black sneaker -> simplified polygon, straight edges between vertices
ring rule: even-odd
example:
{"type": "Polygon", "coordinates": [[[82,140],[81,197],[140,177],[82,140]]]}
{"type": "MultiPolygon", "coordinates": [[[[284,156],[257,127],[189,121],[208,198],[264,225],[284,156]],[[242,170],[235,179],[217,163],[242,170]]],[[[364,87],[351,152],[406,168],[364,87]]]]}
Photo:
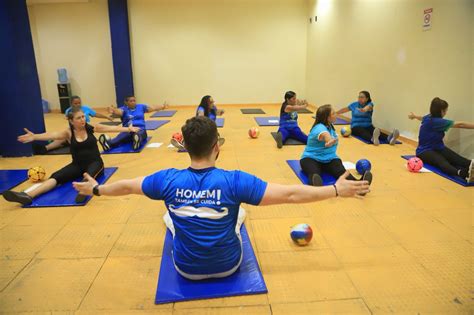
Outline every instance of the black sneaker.
{"type": "Polygon", "coordinates": [[[33,154],[36,155],[45,155],[47,153],[47,149],[46,146],[39,143],[33,143],[32,146],[33,150],[33,154]]]}
{"type": "Polygon", "coordinates": [[[10,202],[15,202],[19,203],[23,205],[28,205],[32,203],[33,199],[29,195],[24,192],[18,192],[7,190],[8,191],[4,191],[2,195],[3,195],[4,199],[10,202]]]}
{"type": "Polygon", "coordinates": [[[109,138],[105,134],[101,134],[99,137],[99,143],[101,144],[103,151],[107,151],[110,150],[109,138]]]}
{"type": "Polygon", "coordinates": [[[134,151],[135,150],[136,152],[141,145],[141,140],[140,136],[136,133],[134,133],[132,137],[133,141],[132,146],[134,151]]]}
{"type": "Polygon", "coordinates": [[[283,141],[281,132],[277,132],[276,137],[275,135],[275,139],[277,143],[277,148],[281,149],[283,145],[283,141]]]}
{"type": "Polygon", "coordinates": [[[321,176],[317,174],[313,174],[311,180],[310,184],[313,186],[322,186],[323,184],[323,182],[321,176]]]}
{"type": "MultiPolygon", "coordinates": [[[[369,187],[371,185],[373,178],[373,176],[371,172],[370,171],[366,171],[362,177],[361,180],[366,181],[370,182],[369,183],[369,187]]],[[[365,193],[361,193],[358,195],[364,196],[367,194],[365,193]]]]}

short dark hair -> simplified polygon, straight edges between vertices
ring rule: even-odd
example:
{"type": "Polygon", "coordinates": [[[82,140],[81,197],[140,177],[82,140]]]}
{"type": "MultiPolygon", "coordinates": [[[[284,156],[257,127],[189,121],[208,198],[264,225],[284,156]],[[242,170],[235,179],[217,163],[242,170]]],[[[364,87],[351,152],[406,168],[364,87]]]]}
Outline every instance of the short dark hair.
{"type": "Polygon", "coordinates": [[[72,102],[76,99],[82,100],[81,99],[79,96],[75,95],[73,95],[72,97],[71,95],[70,102],[72,105],[72,102]]]}
{"type": "Polygon", "coordinates": [[[214,146],[217,142],[218,136],[217,127],[214,121],[207,117],[199,116],[188,119],[185,124],[181,129],[183,135],[184,141],[184,145],[191,157],[200,158],[206,157],[210,155],[214,146]]]}
{"type": "Polygon", "coordinates": [[[432,117],[437,117],[441,118],[442,116],[442,111],[446,110],[447,109],[449,105],[446,101],[439,98],[440,97],[435,97],[431,102],[430,109],[430,113],[432,117]]]}
{"type": "Polygon", "coordinates": [[[136,96],[132,95],[127,95],[126,97],[125,95],[124,102],[128,102],[129,99],[136,96]]]}

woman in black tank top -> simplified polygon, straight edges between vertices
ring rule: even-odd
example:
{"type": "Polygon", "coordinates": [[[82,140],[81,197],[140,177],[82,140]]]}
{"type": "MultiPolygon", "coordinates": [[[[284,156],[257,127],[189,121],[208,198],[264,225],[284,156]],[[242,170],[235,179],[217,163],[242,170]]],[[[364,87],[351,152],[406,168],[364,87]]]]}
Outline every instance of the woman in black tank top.
{"type": "MultiPolygon", "coordinates": [[[[48,132],[40,134],[35,134],[25,128],[26,134],[19,136],[18,140],[23,143],[28,143],[37,140],[43,141],[52,140],[65,140],[70,143],[72,160],[71,163],[52,174],[49,178],[40,185],[27,193],[23,192],[5,191],[2,196],[8,201],[21,203],[23,205],[27,205],[32,203],[33,198],[48,191],[61,184],[75,180],[82,177],[84,173],[88,173],[90,176],[95,177],[102,173],[104,166],[97,144],[97,140],[93,132],[138,132],[140,128],[134,127],[108,126],[100,124],[87,124],[82,109],[73,110],[68,114],[69,128],[60,132],[48,132]]],[[[85,196],[77,195],[76,202],[80,203],[85,200],[85,196]]]]}

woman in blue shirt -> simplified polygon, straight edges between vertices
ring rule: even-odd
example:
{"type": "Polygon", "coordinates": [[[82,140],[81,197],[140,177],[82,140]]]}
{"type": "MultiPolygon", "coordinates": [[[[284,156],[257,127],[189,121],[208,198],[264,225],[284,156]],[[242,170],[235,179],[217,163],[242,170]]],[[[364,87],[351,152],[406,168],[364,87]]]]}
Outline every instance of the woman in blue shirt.
{"type": "Polygon", "coordinates": [[[391,135],[387,135],[381,132],[380,128],[375,128],[372,123],[372,117],[374,105],[371,99],[369,91],[361,91],[359,94],[358,101],[350,104],[345,108],[338,110],[335,114],[342,114],[351,111],[352,115],[351,126],[352,134],[372,143],[376,146],[380,144],[380,140],[387,141],[393,146],[396,142],[400,132],[396,129],[394,129],[391,135]]]}
{"type": "Polygon", "coordinates": [[[416,150],[416,154],[423,162],[437,167],[450,176],[458,176],[464,179],[469,183],[474,182],[474,160],[470,160],[463,157],[445,146],[443,140],[446,131],[452,128],[474,129],[474,123],[458,122],[452,120],[444,119],[448,109],[448,102],[437,97],[432,100],[430,107],[430,114],[423,117],[416,115],[412,112],[408,115],[409,119],[416,119],[421,121],[421,125],[419,133],[419,137],[418,146],[416,150]]]}
{"type": "Polygon", "coordinates": [[[280,116],[279,127],[276,138],[277,146],[279,148],[281,148],[288,138],[292,138],[306,144],[309,136],[302,132],[298,125],[298,116],[297,111],[300,110],[305,109],[308,105],[306,101],[301,101],[296,98],[296,93],[292,91],[287,91],[284,96],[285,101],[282,104],[280,112],[280,116]]]}
{"type": "MultiPolygon", "coordinates": [[[[308,177],[311,185],[316,186],[322,186],[322,180],[321,176],[322,172],[328,173],[336,178],[344,174],[346,171],[341,160],[336,153],[338,142],[338,137],[333,124],[336,120],[337,116],[331,105],[327,104],[318,108],[315,122],[308,136],[308,140],[307,145],[301,157],[300,164],[303,171],[308,177]]],[[[372,181],[372,174],[368,171],[362,175],[362,180],[367,180],[370,184],[372,181]]],[[[352,180],[358,180],[351,175],[346,178],[352,180]]]]}
{"type": "Polygon", "coordinates": [[[133,150],[137,150],[141,145],[143,141],[147,139],[147,135],[145,121],[145,114],[154,111],[158,111],[166,109],[168,107],[166,102],[162,105],[154,105],[150,106],[143,104],[137,104],[135,96],[131,95],[126,97],[124,101],[125,105],[118,108],[109,107],[109,113],[121,117],[123,127],[131,126],[140,128],[138,132],[122,132],[114,138],[110,139],[105,135],[103,134],[99,136],[99,141],[104,151],[110,150],[112,148],[119,146],[124,143],[128,142],[132,142],[133,150]]]}
{"type": "Polygon", "coordinates": [[[201,101],[196,111],[196,116],[204,116],[209,118],[215,122],[217,117],[223,114],[225,110],[219,109],[218,110],[213,99],[211,95],[207,95],[203,97],[202,97],[201,101]]]}

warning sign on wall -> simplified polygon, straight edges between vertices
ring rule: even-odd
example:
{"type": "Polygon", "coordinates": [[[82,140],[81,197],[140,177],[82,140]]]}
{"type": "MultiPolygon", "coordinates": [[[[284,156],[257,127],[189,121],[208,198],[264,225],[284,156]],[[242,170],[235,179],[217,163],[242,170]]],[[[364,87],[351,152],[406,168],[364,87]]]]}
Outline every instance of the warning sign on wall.
{"type": "Polygon", "coordinates": [[[428,8],[430,9],[425,9],[423,15],[423,31],[431,29],[432,19],[433,8],[428,8]]]}

